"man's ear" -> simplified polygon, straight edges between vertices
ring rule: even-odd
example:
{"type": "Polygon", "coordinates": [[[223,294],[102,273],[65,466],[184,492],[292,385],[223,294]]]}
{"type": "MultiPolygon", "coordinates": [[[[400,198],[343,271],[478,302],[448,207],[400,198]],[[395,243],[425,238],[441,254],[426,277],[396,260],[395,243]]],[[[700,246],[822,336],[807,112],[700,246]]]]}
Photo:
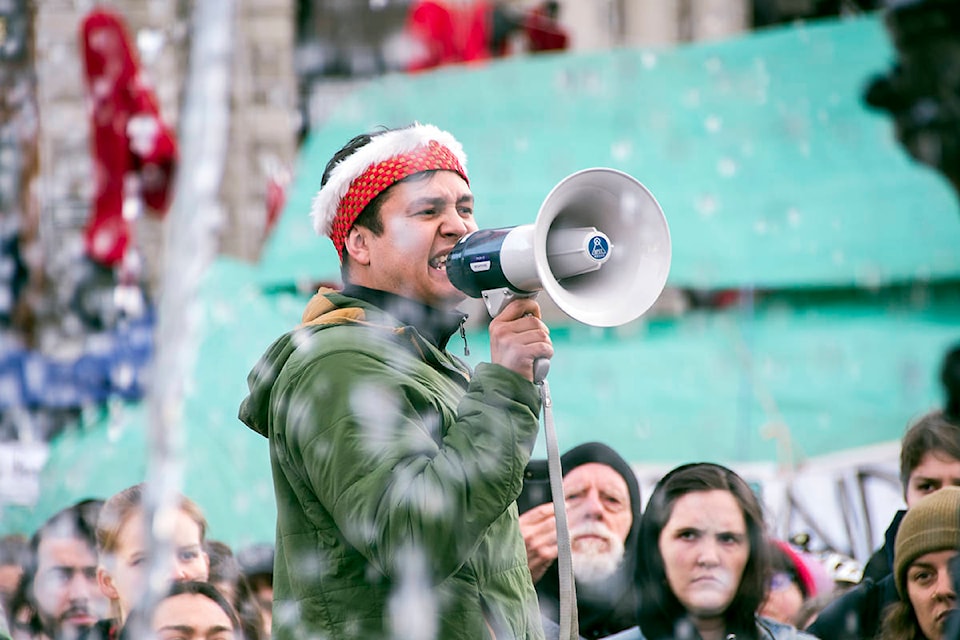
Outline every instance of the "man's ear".
{"type": "Polygon", "coordinates": [[[362,265],[370,265],[370,249],[369,238],[371,234],[370,230],[364,227],[354,225],[349,231],[345,243],[345,250],[349,255],[352,261],[362,265]]]}
{"type": "Polygon", "coordinates": [[[103,566],[97,568],[97,580],[100,590],[108,599],[113,600],[119,599],[119,595],[115,587],[111,576],[107,572],[103,566]]]}

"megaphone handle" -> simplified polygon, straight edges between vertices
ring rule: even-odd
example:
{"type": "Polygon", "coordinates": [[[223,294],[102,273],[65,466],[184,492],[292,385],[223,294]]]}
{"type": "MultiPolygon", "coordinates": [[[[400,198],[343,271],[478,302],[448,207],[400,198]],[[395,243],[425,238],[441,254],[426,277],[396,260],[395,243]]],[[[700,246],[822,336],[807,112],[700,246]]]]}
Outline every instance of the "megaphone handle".
{"type": "Polygon", "coordinates": [[[547,358],[536,358],[533,365],[534,381],[537,385],[543,383],[550,369],[550,360],[547,358]]]}
{"type": "MultiPolygon", "coordinates": [[[[514,299],[520,297],[536,297],[537,292],[525,293],[518,293],[508,288],[499,288],[501,289],[484,290],[482,293],[482,298],[491,317],[496,317],[514,299]]],[[[539,384],[544,381],[549,371],[550,365],[550,360],[546,358],[538,358],[534,361],[533,370],[535,383],[539,384]]]]}
{"type": "Polygon", "coordinates": [[[491,317],[497,317],[510,302],[518,297],[535,297],[536,293],[526,294],[520,294],[508,288],[504,288],[485,290],[481,292],[482,298],[487,309],[491,317]]]}

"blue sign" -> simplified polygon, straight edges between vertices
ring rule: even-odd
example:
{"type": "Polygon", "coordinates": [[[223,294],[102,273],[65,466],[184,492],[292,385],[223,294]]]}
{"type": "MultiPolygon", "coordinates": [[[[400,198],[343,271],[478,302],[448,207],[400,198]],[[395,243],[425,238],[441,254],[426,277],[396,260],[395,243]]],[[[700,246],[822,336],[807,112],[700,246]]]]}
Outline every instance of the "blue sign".
{"type": "Polygon", "coordinates": [[[598,261],[604,260],[607,256],[609,249],[609,245],[607,239],[602,236],[598,235],[591,238],[589,242],[589,253],[592,258],[598,261]]]}

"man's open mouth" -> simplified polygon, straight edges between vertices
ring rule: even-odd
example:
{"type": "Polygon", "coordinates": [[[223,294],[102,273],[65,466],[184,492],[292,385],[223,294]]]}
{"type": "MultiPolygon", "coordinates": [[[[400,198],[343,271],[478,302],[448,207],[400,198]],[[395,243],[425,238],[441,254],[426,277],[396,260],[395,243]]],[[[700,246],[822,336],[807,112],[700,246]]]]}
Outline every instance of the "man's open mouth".
{"type": "Polygon", "coordinates": [[[430,260],[429,263],[430,267],[440,270],[445,270],[446,266],[447,259],[449,254],[442,254],[444,255],[437,256],[430,260]]]}

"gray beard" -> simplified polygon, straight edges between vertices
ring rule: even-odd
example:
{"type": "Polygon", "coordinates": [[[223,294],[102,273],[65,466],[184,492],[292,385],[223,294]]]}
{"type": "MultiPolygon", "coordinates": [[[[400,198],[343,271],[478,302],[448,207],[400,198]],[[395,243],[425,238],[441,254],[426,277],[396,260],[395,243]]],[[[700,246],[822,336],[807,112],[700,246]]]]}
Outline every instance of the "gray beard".
{"type": "Polygon", "coordinates": [[[624,547],[620,541],[616,540],[612,549],[605,553],[572,553],[572,560],[574,575],[578,583],[582,583],[586,585],[593,585],[604,582],[614,574],[620,566],[624,556],[624,547]]]}

